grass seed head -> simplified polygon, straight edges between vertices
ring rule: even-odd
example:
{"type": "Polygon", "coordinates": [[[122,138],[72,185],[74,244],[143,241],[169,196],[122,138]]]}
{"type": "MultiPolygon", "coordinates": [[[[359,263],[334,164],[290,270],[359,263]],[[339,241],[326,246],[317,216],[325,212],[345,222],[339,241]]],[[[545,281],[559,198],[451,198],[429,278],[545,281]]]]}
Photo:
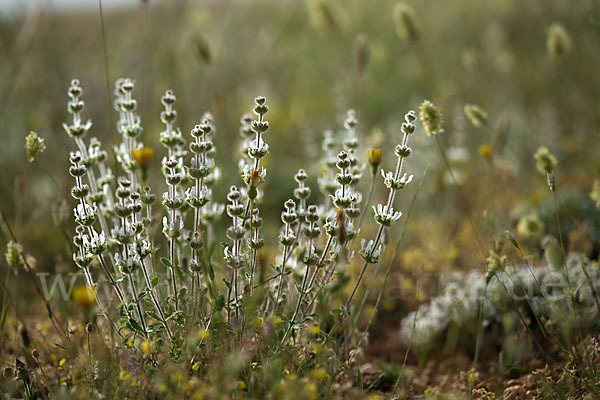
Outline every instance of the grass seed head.
{"type": "Polygon", "coordinates": [[[27,159],[29,163],[33,162],[35,157],[39,154],[43,152],[46,148],[43,138],[39,137],[36,132],[31,131],[29,135],[27,135],[25,143],[25,147],[27,156],[27,159]]]}
{"type": "Polygon", "coordinates": [[[414,9],[409,5],[403,2],[399,2],[393,9],[393,18],[398,36],[402,39],[409,42],[414,42],[420,37],[420,29],[414,9]]]}
{"type": "Polygon", "coordinates": [[[559,23],[553,23],[548,30],[547,43],[546,41],[547,50],[552,60],[558,63],[562,62],[565,58],[567,54],[571,51],[572,45],[571,39],[565,28],[559,23]]]}
{"type": "Polygon", "coordinates": [[[482,126],[487,126],[488,120],[488,116],[487,112],[480,107],[476,105],[470,104],[466,104],[464,107],[464,111],[465,115],[470,122],[474,127],[478,128],[482,126]]]}
{"type": "Polygon", "coordinates": [[[444,132],[443,127],[443,116],[441,112],[438,107],[434,105],[431,101],[425,100],[421,105],[419,109],[419,117],[424,127],[427,136],[433,136],[444,132]]]}

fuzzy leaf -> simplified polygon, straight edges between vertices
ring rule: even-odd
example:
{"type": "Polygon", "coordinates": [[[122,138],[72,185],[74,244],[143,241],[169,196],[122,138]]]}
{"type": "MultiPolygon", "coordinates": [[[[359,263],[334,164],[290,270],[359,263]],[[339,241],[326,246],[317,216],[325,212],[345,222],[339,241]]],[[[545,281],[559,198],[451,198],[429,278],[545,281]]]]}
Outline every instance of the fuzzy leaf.
{"type": "Polygon", "coordinates": [[[160,260],[163,265],[169,268],[173,267],[169,259],[165,258],[166,257],[161,257],[160,260]]]}
{"type": "Polygon", "coordinates": [[[130,327],[130,329],[143,333],[143,330],[139,323],[134,319],[132,318],[130,318],[127,323],[128,327],[130,327]]]}

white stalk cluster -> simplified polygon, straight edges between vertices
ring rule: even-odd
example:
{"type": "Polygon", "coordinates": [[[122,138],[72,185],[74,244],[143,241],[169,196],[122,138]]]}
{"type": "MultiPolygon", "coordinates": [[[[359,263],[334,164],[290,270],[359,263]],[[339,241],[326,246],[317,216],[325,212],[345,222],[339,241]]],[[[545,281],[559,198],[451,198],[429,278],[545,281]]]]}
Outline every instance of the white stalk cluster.
{"type": "Polygon", "coordinates": [[[191,163],[190,167],[187,167],[187,172],[194,184],[185,191],[185,200],[194,210],[194,225],[193,230],[188,240],[192,255],[192,259],[189,267],[192,273],[196,274],[196,282],[199,288],[200,283],[199,274],[201,270],[199,259],[199,251],[203,245],[201,234],[200,218],[202,208],[209,202],[212,197],[212,191],[205,183],[206,178],[212,173],[215,165],[214,159],[209,156],[213,150],[213,144],[211,140],[211,135],[213,128],[210,120],[206,119],[200,124],[192,128],[191,135],[195,139],[189,146],[192,153],[191,163]]]}
{"type": "MultiPolygon", "coordinates": [[[[338,186],[337,182],[335,181],[336,167],[336,160],[337,162],[336,151],[337,144],[334,138],[334,133],[330,130],[325,130],[322,144],[322,148],[324,155],[321,161],[323,171],[323,175],[318,178],[319,189],[328,200],[330,195],[334,195],[335,191],[338,186]]],[[[324,206],[324,213],[329,213],[331,206],[331,202],[326,202],[324,206]]]]}
{"type": "MultiPolygon", "coordinates": [[[[354,111],[349,111],[344,122],[345,134],[341,149],[337,147],[332,133],[326,133],[323,144],[325,173],[319,180],[320,189],[328,195],[320,206],[308,204],[311,193],[307,172],[300,168],[294,176],[297,186],[293,191],[293,199],[285,201],[281,219],[283,225],[277,237],[283,250],[277,259],[276,275],[264,282],[257,282],[258,253],[266,241],[260,236],[264,222],[259,207],[267,172],[262,163],[270,149],[264,138],[270,127],[265,117],[269,110],[265,97],[256,97],[253,108],[254,118],[248,114],[242,116],[243,158],[239,164],[244,184],[229,188],[226,207],[213,201],[213,189],[221,174],[215,165],[214,122],[212,114],[206,113],[192,130],[189,147],[177,126],[176,97],[169,89],[160,99],[164,107],[160,118],[165,127],[158,138],[167,151],[161,162],[166,187],[161,200],[166,212],[162,219],[162,232],[166,239],[168,256],[159,258],[165,269],[155,269],[153,255],[157,251],[150,233],[156,196],[146,184],[149,163],[155,151],[139,141],[142,130],[140,118],[136,113],[137,103],[133,96],[134,82],[126,78],[116,82],[115,107],[119,114],[117,127],[123,141],[113,150],[124,174],[116,180],[106,164],[107,155],[98,139],[92,138],[87,146],[83,138],[93,124],[82,120],[83,102],[79,82],[74,79],[69,90],[69,111],[73,116],[72,124],[64,124],[65,131],[74,139],[78,150],[71,154],[69,171],[76,181],[71,193],[77,201],[73,213],[76,224],[74,263],[83,270],[89,286],[96,288],[91,267],[96,260],[119,299],[121,314],[119,335],[126,326],[128,332],[151,340],[159,332],[166,332],[171,342],[171,357],[179,360],[182,353],[182,338],[189,323],[206,329],[215,313],[225,308],[230,324],[243,339],[247,318],[246,296],[255,297],[255,288],[269,282],[272,295],[260,303],[263,316],[270,311],[284,316],[287,321],[282,330],[281,343],[294,333],[310,313],[319,293],[312,293],[320,276],[320,290],[329,282],[339,261],[352,259],[346,256],[352,240],[359,235],[353,220],[361,215],[359,183],[364,166],[356,155],[360,143],[356,134],[357,121],[354,111]],[[224,246],[223,261],[230,269],[230,277],[224,281],[228,289],[227,298],[219,296],[218,280],[215,276],[213,225],[225,211],[232,224],[225,230],[228,243],[224,246]],[[298,265],[297,274],[288,274],[291,265],[298,265]],[[291,283],[295,279],[302,280],[296,285],[291,283]]],[[[347,304],[351,301],[367,266],[380,260],[383,230],[399,219],[402,213],[393,209],[395,193],[411,183],[412,175],[402,174],[404,159],[411,154],[406,141],[414,131],[415,112],[406,115],[402,130],[405,136],[396,149],[398,159],[395,171],[382,172],[384,183],[389,191],[388,202],[373,207],[379,230],[374,240],[362,240],[361,255],[365,263],[347,304]]]]}
{"type": "Polygon", "coordinates": [[[137,108],[137,102],[133,97],[134,82],[129,79],[119,79],[116,83],[114,92],[115,98],[114,108],[119,114],[119,119],[117,123],[118,132],[122,135],[123,140],[119,146],[116,146],[114,150],[118,161],[123,169],[128,175],[129,180],[133,183],[134,187],[137,187],[136,180],[136,173],[137,165],[133,157],[133,151],[144,146],[136,140],[143,130],[140,117],[135,112],[137,108]]]}

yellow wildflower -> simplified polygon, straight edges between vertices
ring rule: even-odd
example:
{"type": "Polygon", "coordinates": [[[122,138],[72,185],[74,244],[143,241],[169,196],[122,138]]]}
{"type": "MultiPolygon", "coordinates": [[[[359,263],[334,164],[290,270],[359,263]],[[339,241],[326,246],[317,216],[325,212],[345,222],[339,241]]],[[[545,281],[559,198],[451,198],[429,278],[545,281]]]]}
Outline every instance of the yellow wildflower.
{"type": "Polygon", "coordinates": [[[72,300],[79,306],[83,308],[87,309],[93,306],[95,302],[96,296],[95,289],[91,287],[85,286],[81,286],[74,289],[72,295],[72,300]]]}
{"type": "Polygon", "coordinates": [[[142,170],[146,170],[149,166],[152,159],[154,155],[154,149],[149,147],[142,147],[144,148],[135,149],[131,152],[133,157],[137,164],[142,170]]]}
{"type": "Polygon", "coordinates": [[[478,147],[478,153],[483,157],[488,160],[488,161],[492,159],[492,155],[493,155],[491,146],[488,144],[484,144],[478,147]]]}

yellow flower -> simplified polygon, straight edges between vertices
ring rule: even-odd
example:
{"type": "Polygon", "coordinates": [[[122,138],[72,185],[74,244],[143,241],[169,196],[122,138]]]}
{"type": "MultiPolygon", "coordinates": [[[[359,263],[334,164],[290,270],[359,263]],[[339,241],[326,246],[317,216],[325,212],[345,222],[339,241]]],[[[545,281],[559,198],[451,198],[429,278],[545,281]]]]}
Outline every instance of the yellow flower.
{"type": "Polygon", "coordinates": [[[141,345],[141,348],[143,352],[148,354],[149,353],[151,352],[153,347],[153,343],[148,341],[143,341],[141,345]]]}
{"type": "Polygon", "coordinates": [[[202,329],[199,334],[199,336],[201,340],[205,340],[209,338],[210,336],[210,331],[203,329],[202,329]]]}
{"type": "Polygon", "coordinates": [[[142,147],[144,148],[136,149],[132,150],[132,155],[137,164],[142,170],[146,170],[149,166],[154,154],[154,149],[149,147],[142,147]]]}
{"type": "Polygon", "coordinates": [[[85,286],[81,286],[74,289],[72,295],[72,300],[79,306],[83,308],[87,309],[93,306],[95,302],[96,296],[95,289],[91,287],[85,286]]]}
{"type": "Polygon", "coordinates": [[[249,172],[249,184],[253,187],[258,187],[264,181],[263,176],[261,171],[255,169],[251,169],[249,172]]]}
{"type": "Polygon", "coordinates": [[[245,390],[247,387],[245,382],[240,380],[241,381],[238,381],[237,385],[237,389],[240,390],[245,390]]]}
{"type": "Polygon", "coordinates": [[[368,149],[368,160],[371,166],[376,167],[380,165],[382,161],[382,150],[379,148],[368,149]]]}
{"type": "Polygon", "coordinates": [[[491,146],[488,144],[484,144],[478,147],[478,153],[483,157],[488,160],[488,161],[492,159],[492,155],[493,155],[491,146]]]}
{"type": "Polygon", "coordinates": [[[543,233],[544,226],[542,222],[539,217],[535,214],[529,214],[522,217],[519,221],[517,226],[517,230],[520,235],[524,237],[541,237],[543,233]]]}
{"type": "Polygon", "coordinates": [[[313,371],[312,375],[314,379],[319,380],[324,380],[328,378],[329,376],[327,372],[322,368],[320,368],[313,371]]]}

